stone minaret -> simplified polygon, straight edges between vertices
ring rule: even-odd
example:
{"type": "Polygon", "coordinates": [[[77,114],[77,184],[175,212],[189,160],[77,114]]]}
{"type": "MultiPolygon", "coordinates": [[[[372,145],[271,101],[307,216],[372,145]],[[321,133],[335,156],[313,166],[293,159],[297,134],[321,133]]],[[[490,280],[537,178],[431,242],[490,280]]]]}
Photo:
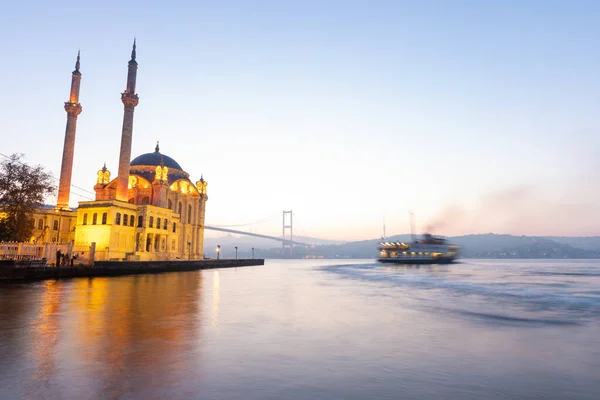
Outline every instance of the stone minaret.
{"type": "Polygon", "coordinates": [[[58,192],[57,209],[69,208],[70,188],[71,184],[73,160],[74,156],[74,150],[76,131],[76,124],[78,116],[82,111],[82,107],[79,102],[79,97],[81,77],[80,66],[80,53],[78,52],[76,64],[72,76],[71,88],[69,101],[65,103],[64,107],[67,114],[67,119],[60,177],[58,192]]]}
{"type": "Polygon", "coordinates": [[[121,97],[124,107],[124,115],[120,150],[116,194],[116,200],[128,202],[128,184],[130,165],[134,108],[138,105],[139,99],[136,93],[136,78],[138,65],[136,61],[136,43],[134,39],[133,49],[130,60],[128,64],[127,86],[121,97]]]}
{"type": "Polygon", "coordinates": [[[199,206],[199,218],[198,223],[199,225],[198,230],[196,254],[201,258],[205,257],[204,256],[203,247],[205,224],[205,220],[206,202],[208,200],[207,191],[207,185],[208,183],[204,180],[202,174],[200,180],[196,184],[198,190],[200,195],[199,206]]]}

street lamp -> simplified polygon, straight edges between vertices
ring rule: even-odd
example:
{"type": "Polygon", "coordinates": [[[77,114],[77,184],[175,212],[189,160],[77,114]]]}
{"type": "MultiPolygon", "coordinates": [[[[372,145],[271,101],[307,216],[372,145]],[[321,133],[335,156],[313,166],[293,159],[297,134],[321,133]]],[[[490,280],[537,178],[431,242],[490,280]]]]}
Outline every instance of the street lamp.
{"type": "Polygon", "coordinates": [[[252,246],[252,259],[254,259],[254,249],[252,246]]]}
{"type": "Polygon", "coordinates": [[[219,260],[220,252],[220,245],[217,245],[217,250],[216,248],[217,254],[217,260],[219,260]]]}
{"type": "Polygon", "coordinates": [[[237,255],[238,251],[238,248],[239,247],[235,246],[236,257],[236,261],[238,257],[237,255]]]}
{"type": "Polygon", "coordinates": [[[188,261],[192,260],[191,259],[191,242],[189,241],[187,242],[188,248],[188,261]]]}

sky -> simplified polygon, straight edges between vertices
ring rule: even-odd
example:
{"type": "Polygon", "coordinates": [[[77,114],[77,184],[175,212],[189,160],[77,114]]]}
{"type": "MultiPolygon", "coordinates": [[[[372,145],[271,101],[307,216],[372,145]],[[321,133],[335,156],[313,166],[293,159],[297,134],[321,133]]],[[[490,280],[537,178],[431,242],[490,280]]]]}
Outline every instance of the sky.
{"type": "Polygon", "coordinates": [[[237,225],[270,218],[268,223],[244,227],[263,234],[281,235],[281,210],[294,210],[294,234],[340,240],[358,240],[381,236],[384,219],[388,235],[410,232],[409,211],[414,213],[417,230],[449,235],[492,232],[525,235],[600,235],[600,121],[600,58],[597,44],[600,34],[600,1],[481,1],[477,0],[353,1],[284,1],[118,1],[64,3],[41,1],[8,2],[0,18],[0,40],[4,57],[0,67],[0,154],[24,153],[28,163],[42,165],[59,177],[70,81],[77,51],[81,50],[81,103],[84,109],[78,120],[71,204],[92,199],[96,173],[104,163],[116,178],[123,112],[120,94],[125,88],[127,69],[133,38],[137,38],[139,104],[135,111],[132,157],[152,151],[159,140],[161,152],[174,158],[195,181],[202,174],[208,182],[207,225],[237,225]]]}

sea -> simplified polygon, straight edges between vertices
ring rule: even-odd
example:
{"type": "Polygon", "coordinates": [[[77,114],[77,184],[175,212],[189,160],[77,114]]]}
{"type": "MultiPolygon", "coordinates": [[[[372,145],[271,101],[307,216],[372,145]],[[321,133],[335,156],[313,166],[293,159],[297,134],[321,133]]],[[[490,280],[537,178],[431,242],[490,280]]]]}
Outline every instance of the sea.
{"type": "Polygon", "coordinates": [[[171,273],[0,284],[0,399],[435,399],[600,399],[600,260],[466,260],[449,266],[399,266],[378,264],[372,260],[267,260],[264,266],[171,273]]]}

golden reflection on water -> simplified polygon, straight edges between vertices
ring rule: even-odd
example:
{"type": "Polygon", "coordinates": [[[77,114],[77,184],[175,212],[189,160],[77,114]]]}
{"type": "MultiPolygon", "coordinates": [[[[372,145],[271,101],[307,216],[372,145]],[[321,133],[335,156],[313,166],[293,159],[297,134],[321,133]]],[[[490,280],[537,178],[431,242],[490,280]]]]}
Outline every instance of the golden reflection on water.
{"type": "MultiPolygon", "coordinates": [[[[199,325],[202,292],[201,273],[168,273],[155,275],[142,275],[112,278],[95,278],[45,282],[39,310],[32,325],[32,344],[30,358],[35,366],[27,392],[36,396],[44,394],[50,380],[60,380],[62,375],[78,376],[80,385],[103,398],[116,398],[155,387],[168,387],[183,370],[192,368],[191,355],[200,338],[199,325]],[[56,372],[56,365],[60,365],[60,371],[56,372]]],[[[62,392],[58,398],[71,397],[71,393],[62,392]]]]}
{"type": "Polygon", "coordinates": [[[136,382],[135,376],[156,377],[158,382],[153,383],[163,385],[169,378],[169,374],[176,374],[187,365],[180,365],[187,359],[180,354],[186,352],[196,333],[197,314],[200,309],[200,301],[201,273],[171,273],[156,275],[142,275],[119,278],[103,278],[92,284],[91,295],[80,296],[89,302],[83,306],[82,320],[77,324],[82,328],[79,333],[79,343],[75,346],[84,350],[82,362],[101,365],[99,373],[105,380],[104,387],[106,396],[119,396],[123,393],[115,392],[113,388],[125,389],[130,385],[137,386],[138,384],[153,385],[152,380],[145,382],[136,382]]]}
{"type": "Polygon", "coordinates": [[[56,368],[56,346],[58,342],[60,333],[59,324],[60,320],[59,315],[63,294],[63,286],[59,283],[55,281],[46,281],[43,285],[44,289],[42,293],[40,308],[32,328],[33,341],[32,339],[31,357],[35,360],[36,366],[33,381],[47,383],[50,379],[56,368]]]}

